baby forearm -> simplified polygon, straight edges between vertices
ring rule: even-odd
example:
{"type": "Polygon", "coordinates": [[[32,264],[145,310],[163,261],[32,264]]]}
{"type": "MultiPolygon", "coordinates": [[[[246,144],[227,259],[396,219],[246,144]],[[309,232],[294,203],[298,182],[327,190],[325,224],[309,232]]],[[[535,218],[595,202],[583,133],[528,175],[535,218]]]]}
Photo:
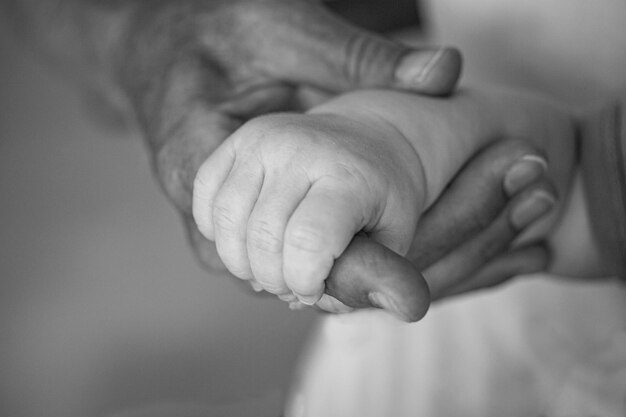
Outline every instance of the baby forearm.
{"type": "Polygon", "coordinates": [[[351,93],[338,98],[319,107],[314,111],[337,113],[360,120],[366,119],[373,124],[386,123],[401,134],[413,146],[421,161],[424,173],[425,209],[433,202],[457,172],[477,151],[495,140],[506,138],[517,138],[530,142],[545,153],[550,163],[550,175],[562,195],[566,195],[575,155],[575,126],[570,116],[556,106],[538,98],[505,91],[465,90],[448,99],[427,98],[393,91],[376,90],[351,93]]]}

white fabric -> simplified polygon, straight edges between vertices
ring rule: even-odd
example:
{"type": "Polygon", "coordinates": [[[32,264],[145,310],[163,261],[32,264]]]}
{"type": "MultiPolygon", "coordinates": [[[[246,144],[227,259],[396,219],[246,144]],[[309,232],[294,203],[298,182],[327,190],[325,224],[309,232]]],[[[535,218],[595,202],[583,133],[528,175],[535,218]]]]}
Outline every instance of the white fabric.
{"type": "Polygon", "coordinates": [[[293,394],[286,413],[287,417],[408,416],[547,416],[554,417],[587,416],[624,416],[626,396],[626,317],[625,290],[612,281],[597,285],[566,284],[545,278],[536,278],[515,284],[505,289],[450,301],[434,307],[424,321],[414,324],[403,324],[383,313],[372,311],[342,316],[328,316],[321,322],[295,381],[293,394]]]}
{"type": "MultiPolygon", "coordinates": [[[[426,319],[417,324],[405,325],[379,312],[363,312],[347,316],[328,316],[322,320],[301,362],[286,409],[286,417],[477,416],[626,417],[626,289],[615,282],[605,281],[592,284],[565,282],[554,277],[522,278],[505,288],[452,300],[432,308],[426,319]]],[[[626,91],[626,5],[623,0],[438,0],[427,3],[436,40],[460,46],[466,57],[466,79],[502,83],[543,91],[578,108],[611,95],[616,90],[626,91]]]]}

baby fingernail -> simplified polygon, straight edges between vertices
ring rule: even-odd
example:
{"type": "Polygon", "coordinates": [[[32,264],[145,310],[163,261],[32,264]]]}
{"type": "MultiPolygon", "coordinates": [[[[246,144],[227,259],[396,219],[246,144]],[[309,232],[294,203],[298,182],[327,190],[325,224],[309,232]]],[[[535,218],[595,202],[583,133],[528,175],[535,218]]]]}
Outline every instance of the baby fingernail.
{"type": "Polygon", "coordinates": [[[289,303],[297,301],[297,300],[296,296],[291,293],[287,293],[289,294],[281,294],[277,296],[280,300],[284,301],[289,303]]]}
{"type": "Polygon", "coordinates": [[[263,291],[263,287],[258,283],[255,281],[249,281],[250,284],[255,292],[261,292],[263,291]]]}
{"type": "Polygon", "coordinates": [[[397,317],[404,321],[407,321],[407,316],[400,310],[398,306],[393,299],[382,293],[378,292],[371,292],[368,296],[371,303],[376,307],[380,308],[393,314],[397,317]]]}
{"type": "Polygon", "coordinates": [[[504,181],[504,187],[506,192],[511,196],[538,179],[547,171],[548,165],[545,159],[536,155],[525,155],[515,162],[513,166],[506,173],[504,181]]]}
{"type": "Polygon", "coordinates": [[[289,309],[295,311],[301,310],[305,308],[305,305],[299,301],[294,301],[289,303],[289,309]]]}
{"type": "Polygon", "coordinates": [[[550,211],[554,206],[556,202],[556,198],[551,194],[544,190],[540,190],[535,192],[528,198],[524,200],[512,209],[511,216],[511,221],[515,227],[519,230],[524,228],[550,211]]]}
{"type": "Polygon", "coordinates": [[[297,297],[299,301],[305,305],[311,306],[316,304],[319,300],[321,296],[304,296],[298,295],[297,297]]]}

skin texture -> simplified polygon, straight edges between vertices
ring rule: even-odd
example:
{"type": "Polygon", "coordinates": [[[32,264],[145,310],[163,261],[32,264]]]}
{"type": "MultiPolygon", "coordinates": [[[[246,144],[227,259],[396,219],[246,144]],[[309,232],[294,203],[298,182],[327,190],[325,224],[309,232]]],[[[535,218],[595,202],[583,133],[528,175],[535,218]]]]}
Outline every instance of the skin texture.
{"type": "Polygon", "coordinates": [[[535,157],[538,152],[525,142],[512,140],[498,142],[485,148],[457,175],[433,208],[426,211],[418,224],[413,243],[405,259],[363,235],[357,235],[340,258],[336,260],[326,282],[326,293],[353,308],[366,308],[372,305],[371,293],[383,294],[389,304],[376,306],[387,309],[404,321],[417,321],[425,314],[431,301],[477,289],[482,289],[497,285],[517,275],[545,269],[549,260],[548,252],[543,244],[526,245],[509,251],[510,246],[523,228],[510,221],[510,213],[538,192],[552,192],[551,184],[547,181],[545,167],[535,157]],[[529,168],[533,174],[524,183],[505,181],[506,186],[502,187],[502,181],[512,166],[529,168]],[[454,231],[445,227],[452,222],[457,227],[454,231]],[[484,265],[484,258],[495,259],[484,265]],[[463,204],[459,210],[458,201],[467,201],[463,204]],[[463,250],[454,250],[457,245],[463,250]],[[346,257],[348,252],[356,253],[346,257]],[[438,262],[446,257],[448,261],[438,262]]]}
{"type": "MultiPolygon", "coordinates": [[[[47,2],[7,0],[1,4],[14,27],[37,52],[74,82],[79,81],[84,88],[98,92],[124,116],[134,115],[145,138],[156,176],[166,195],[180,212],[191,245],[201,264],[209,270],[223,267],[213,244],[200,234],[191,214],[191,195],[193,180],[200,165],[227,137],[248,120],[274,111],[303,111],[311,106],[310,93],[323,100],[345,91],[368,87],[401,89],[423,94],[445,95],[453,90],[460,72],[460,54],[452,49],[411,49],[351,25],[328,12],[319,3],[296,0],[217,0],[172,2],[135,0],[97,1],[60,0],[47,2]]],[[[511,230],[493,228],[489,233],[481,233],[482,228],[505,215],[511,202],[498,197],[502,187],[498,183],[491,191],[480,186],[489,175],[491,160],[483,160],[485,170],[475,170],[472,175],[460,175],[474,192],[475,201],[482,201],[485,206],[465,206],[452,193],[443,212],[454,213],[453,219],[427,231],[420,240],[427,248],[431,239],[440,254],[456,254],[454,262],[429,260],[441,275],[461,279],[465,265],[474,271],[478,263],[503,279],[519,272],[533,272],[546,256],[545,251],[529,254],[525,268],[509,259],[517,253],[508,251],[511,230]],[[442,236],[450,236],[450,230],[463,230],[466,234],[448,244],[442,236]],[[491,250],[479,250],[486,245],[491,250]]],[[[378,282],[372,276],[360,278],[365,282],[378,282]]],[[[439,208],[436,203],[429,211],[436,214],[439,208]]]]}
{"type": "Polygon", "coordinates": [[[208,238],[216,242],[219,255],[231,272],[241,279],[256,280],[266,291],[280,295],[293,292],[300,301],[310,305],[318,301],[324,289],[323,280],[328,274],[335,259],[343,252],[354,235],[360,230],[396,236],[404,230],[403,242],[388,241],[397,245],[394,249],[406,252],[417,220],[415,213],[421,211],[423,197],[420,192],[423,181],[420,161],[407,142],[400,136],[349,120],[328,115],[289,115],[285,114],[255,119],[244,126],[222,144],[200,168],[194,188],[194,216],[201,232],[208,238]]]}
{"type": "Polygon", "coordinates": [[[460,68],[460,56],[453,50],[445,50],[435,65],[429,64],[433,51],[415,51],[354,27],[338,19],[313,2],[264,1],[242,2],[213,1],[200,4],[188,9],[177,6],[137,13],[136,33],[128,39],[126,56],[134,57],[122,67],[122,78],[146,133],[154,161],[155,171],[167,195],[182,213],[192,244],[203,263],[210,267],[220,267],[213,245],[200,235],[191,216],[191,188],[199,165],[227,137],[246,121],[258,115],[280,110],[300,111],[309,106],[307,98],[310,91],[323,96],[351,89],[374,85],[409,89],[421,93],[446,94],[454,87],[460,68]],[[407,68],[417,71],[427,63],[431,67],[433,75],[417,83],[407,68]],[[156,51],[152,45],[160,39],[168,46],[156,51]],[[163,27],[168,28],[169,32],[153,31],[163,27]],[[397,78],[404,71],[408,78],[397,78]],[[196,29],[191,33],[184,33],[190,27],[196,29]],[[285,38],[284,33],[294,34],[285,38]]]}
{"type": "MultiPolygon", "coordinates": [[[[566,113],[542,100],[510,93],[469,91],[446,100],[437,100],[389,91],[350,93],[311,110],[308,115],[283,114],[260,117],[249,122],[227,139],[200,168],[194,187],[194,217],[203,235],[216,242],[218,253],[231,273],[244,280],[254,280],[266,291],[285,297],[292,293],[299,301],[309,305],[319,302],[325,287],[324,282],[334,263],[357,233],[362,232],[402,256],[407,255],[413,241],[419,218],[438,197],[462,165],[481,148],[501,136],[522,137],[542,148],[558,162],[550,173],[562,194],[567,192],[573,165],[574,123],[566,113]]],[[[548,203],[542,214],[555,202],[550,189],[536,195],[548,203]]],[[[523,223],[525,216],[512,216],[523,223]]]]}

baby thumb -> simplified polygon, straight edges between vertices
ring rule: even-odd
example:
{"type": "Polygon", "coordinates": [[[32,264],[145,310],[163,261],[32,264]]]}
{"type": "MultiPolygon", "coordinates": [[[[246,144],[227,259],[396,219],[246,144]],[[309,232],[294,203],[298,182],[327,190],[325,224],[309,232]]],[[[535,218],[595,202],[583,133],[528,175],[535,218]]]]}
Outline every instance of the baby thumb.
{"type": "Polygon", "coordinates": [[[352,241],[348,247],[336,261],[326,281],[326,294],[331,295],[349,307],[358,308],[376,307],[384,309],[406,322],[414,322],[420,320],[426,313],[429,307],[430,299],[429,289],[422,275],[411,262],[382,245],[367,237],[358,235],[352,241]]]}

